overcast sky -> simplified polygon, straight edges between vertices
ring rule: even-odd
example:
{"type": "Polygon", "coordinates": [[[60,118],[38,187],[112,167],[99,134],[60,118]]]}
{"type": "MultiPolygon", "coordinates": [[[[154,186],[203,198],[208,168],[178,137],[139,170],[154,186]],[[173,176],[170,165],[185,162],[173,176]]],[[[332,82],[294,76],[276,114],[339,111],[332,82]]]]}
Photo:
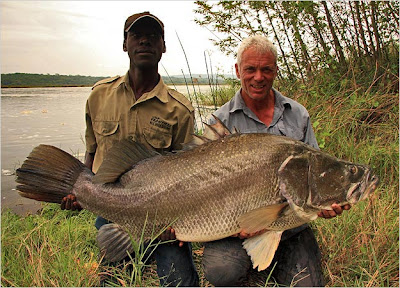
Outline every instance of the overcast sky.
{"type": "Polygon", "coordinates": [[[182,69],[186,75],[188,69],[184,54],[177,38],[178,34],[186,53],[192,74],[206,74],[206,66],[203,53],[211,54],[213,73],[218,69],[226,74],[232,75],[235,61],[234,56],[226,57],[215,47],[209,39],[215,37],[207,29],[194,23],[195,14],[193,10],[196,6],[193,1],[185,1],[1,1],[1,73],[29,73],[102,76],[111,76],[125,74],[129,66],[129,57],[122,49],[123,37],[123,26],[127,17],[138,12],[149,11],[160,19],[165,24],[165,37],[167,52],[163,55],[159,69],[160,75],[166,75],[164,67],[170,75],[182,75],[182,69]]]}

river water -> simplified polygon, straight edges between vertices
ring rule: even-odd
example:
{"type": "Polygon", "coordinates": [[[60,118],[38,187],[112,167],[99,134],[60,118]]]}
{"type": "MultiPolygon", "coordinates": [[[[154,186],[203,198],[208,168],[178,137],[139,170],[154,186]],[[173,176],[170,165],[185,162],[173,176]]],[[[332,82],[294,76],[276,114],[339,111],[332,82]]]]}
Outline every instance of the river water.
{"type": "MultiPolygon", "coordinates": [[[[16,190],[15,171],[22,163],[34,147],[40,144],[49,144],[60,148],[83,160],[85,149],[84,139],[85,127],[85,120],[84,116],[86,100],[91,91],[91,87],[58,87],[54,88],[1,88],[1,209],[8,208],[21,215],[36,212],[40,207],[39,202],[20,197],[16,190]]],[[[213,109],[208,109],[201,117],[196,113],[197,126],[201,129],[200,118],[203,122],[213,109]]],[[[187,86],[176,86],[176,90],[188,96],[187,86]]],[[[207,92],[210,88],[206,86],[200,86],[201,92],[207,92]]],[[[192,89],[188,92],[193,94],[192,89]]]]}

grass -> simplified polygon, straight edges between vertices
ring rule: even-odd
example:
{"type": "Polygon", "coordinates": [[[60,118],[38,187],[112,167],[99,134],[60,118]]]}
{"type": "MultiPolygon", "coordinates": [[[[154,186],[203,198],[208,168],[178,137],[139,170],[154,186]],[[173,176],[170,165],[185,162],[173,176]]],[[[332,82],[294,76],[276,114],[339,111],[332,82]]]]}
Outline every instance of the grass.
{"type": "Polygon", "coordinates": [[[91,222],[91,212],[72,213],[67,211],[61,211],[58,206],[49,204],[37,215],[22,217],[7,211],[2,213],[2,228],[1,232],[2,246],[1,260],[2,266],[2,273],[1,282],[2,286],[96,286],[97,280],[98,265],[97,261],[98,249],[95,242],[96,230],[91,222]]]}
{"type": "MultiPolygon", "coordinates": [[[[321,79],[306,87],[296,83],[291,85],[282,81],[277,81],[276,86],[282,93],[295,99],[304,105],[310,113],[317,139],[322,149],[337,157],[372,166],[382,181],[380,186],[369,199],[358,204],[341,216],[330,220],[318,219],[312,223],[322,254],[324,275],[328,286],[348,287],[399,286],[399,138],[398,129],[399,117],[397,93],[380,90],[373,91],[368,85],[364,89],[358,88],[351,89],[345,82],[331,83],[328,90],[321,79]]],[[[93,225],[95,217],[89,211],[73,212],[60,210],[57,204],[46,204],[39,215],[19,216],[5,210],[2,214],[1,237],[2,241],[1,260],[1,286],[98,286],[101,277],[108,273],[115,275],[119,286],[159,286],[154,263],[144,265],[142,261],[136,261],[135,268],[136,278],[128,271],[127,266],[122,267],[100,266],[98,256],[99,252],[95,241],[96,231],[93,225]]],[[[232,96],[237,88],[233,83],[227,87],[214,86],[213,95],[199,95],[201,103],[211,106],[219,106],[232,96]]],[[[202,271],[201,264],[203,246],[199,243],[194,243],[193,248],[194,261],[199,272],[200,286],[210,286],[202,271]]],[[[266,279],[269,285],[278,286],[266,273],[261,276],[257,273],[250,273],[248,286],[266,286],[266,279]]]]}

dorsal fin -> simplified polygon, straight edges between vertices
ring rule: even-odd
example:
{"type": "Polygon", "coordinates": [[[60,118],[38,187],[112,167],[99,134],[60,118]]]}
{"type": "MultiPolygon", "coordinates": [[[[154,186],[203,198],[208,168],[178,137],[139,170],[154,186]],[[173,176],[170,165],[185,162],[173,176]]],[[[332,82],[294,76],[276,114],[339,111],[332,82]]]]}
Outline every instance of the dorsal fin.
{"type": "Polygon", "coordinates": [[[205,125],[205,129],[203,135],[201,135],[209,141],[211,141],[216,140],[221,138],[221,136],[218,132],[213,126],[218,124],[210,125],[206,123],[202,123],[205,125]]]}
{"type": "Polygon", "coordinates": [[[202,135],[198,135],[194,134],[193,137],[192,141],[188,143],[183,145],[183,150],[189,150],[193,148],[208,142],[220,139],[225,137],[229,135],[239,133],[235,127],[235,130],[233,134],[219,118],[212,114],[212,115],[216,121],[216,123],[211,125],[204,123],[205,127],[204,133],[202,135]]]}
{"type": "Polygon", "coordinates": [[[215,131],[219,134],[221,138],[223,138],[229,135],[239,133],[239,132],[235,127],[233,134],[226,126],[218,117],[213,114],[212,115],[213,117],[216,121],[216,123],[209,126],[212,126],[215,131]]]}
{"type": "Polygon", "coordinates": [[[145,159],[153,157],[160,154],[155,151],[147,148],[142,144],[133,141],[132,136],[121,141],[116,143],[107,153],[103,161],[96,174],[93,178],[93,183],[97,184],[101,184],[110,183],[117,181],[120,176],[131,169],[133,165],[145,159]]]}

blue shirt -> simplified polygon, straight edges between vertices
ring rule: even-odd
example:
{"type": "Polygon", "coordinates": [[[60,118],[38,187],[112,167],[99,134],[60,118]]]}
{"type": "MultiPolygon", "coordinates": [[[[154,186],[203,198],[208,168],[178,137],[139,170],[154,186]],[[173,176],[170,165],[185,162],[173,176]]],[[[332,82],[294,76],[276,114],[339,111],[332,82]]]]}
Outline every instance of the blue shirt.
{"type": "MultiPolygon", "coordinates": [[[[242,133],[267,133],[286,136],[303,142],[319,149],[318,145],[310,120],[309,114],[305,107],[293,100],[284,96],[272,87],[274,93],[275,101],[274,112],[272,121],[268,127],[247,107],[239,91],[235,95],[230,101],[226,103],[213,113],[217,117],[233,132],[235,128],[242,133]]],[[[209,123],[214,124],[215,120],[212,118],[209,123]]]]}

